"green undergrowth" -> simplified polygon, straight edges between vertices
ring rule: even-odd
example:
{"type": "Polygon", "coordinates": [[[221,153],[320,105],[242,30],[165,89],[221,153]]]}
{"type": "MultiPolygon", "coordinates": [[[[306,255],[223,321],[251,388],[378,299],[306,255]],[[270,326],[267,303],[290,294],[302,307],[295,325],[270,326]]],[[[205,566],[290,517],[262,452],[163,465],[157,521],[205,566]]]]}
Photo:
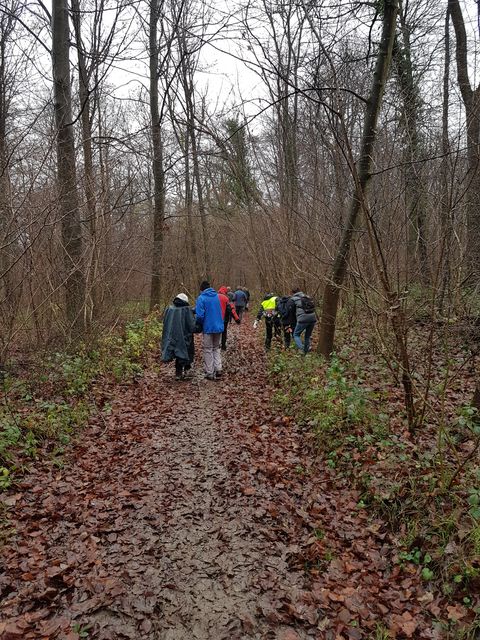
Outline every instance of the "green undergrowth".
{"type": "Polygon", "coordinates": [[[359,493],[358,509],[367,509],[375,516],[380,516],[389,528],[398,550],[393,560],[407,573],[416,570],[426,586],[459,603],[466,611],[465,619],[475,619],[472,625],[480,624],[477,594],[480,588],[480,474],[477,457],[460,454],[462,443],[474,441],[479,429],[475,410],[468,405],[460,407],[452,424],[444,426],[440,434],[433,429],[430,441],[424,434],[410,434],[398,404],[389,392],[387,371],[382,382],[374,385],[348,351],[335,356],[328,362],[312,353],[305,357],[294,352],[274,352],[269,362],[269,371],[276,387],[275,401],[278,409],[294,418],[297,424],[311,432],[317,452],[334,472],[347,478],[359,493]]]}
{"type": "Polygon", "coordinates": [[[87,422],[93,411],[109,412],[108,404],[99,405],[95,397],[95,386],[102,381],[127,381],[141,375],[148,355],[156,351],[161,334],[161,323],[153,316],[127,324],[122,331],[99,339],[93,349],[80,344],[74,353],[49,353],[36,360],[22,376],[7,375],[3,378],[0,389],[0,491],[8,489],[18,476],[24,472],[30,461],[48,453],[55,465],[61,466],[64,450],[74,436],[87,422]]]}

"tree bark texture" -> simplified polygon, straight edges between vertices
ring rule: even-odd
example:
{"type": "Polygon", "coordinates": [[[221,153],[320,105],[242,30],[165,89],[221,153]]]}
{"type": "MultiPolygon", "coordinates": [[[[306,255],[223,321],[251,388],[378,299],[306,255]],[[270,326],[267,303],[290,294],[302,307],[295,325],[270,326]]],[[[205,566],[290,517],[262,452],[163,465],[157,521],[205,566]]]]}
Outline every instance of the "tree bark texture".
{"type": "Polygon", "coordinates": [[[453,215],[451,199],[451,194],[449,186],[449,154],[450,150],[448,120],[449,116],[449,92],[450,70],[450,31],[449,27],[450,19],[450,14],[448,6],[445,17],[445,50],[443,84],[442,111],[442,154],[441,177],[442,191],[441,214],[442,236],[442,252],[443,256],[441,278],[441,286],[439,306],[440,315],[443,313],[445,300],[450,290],[451,266],[453,235],[453,215]]]}
{"type": "Polygon", "coordinates": [[[345,279],[350,250],[358,219],[371,177],[371,168],[376,136],[376,129],[385,87],[392,57],[392,52],[395,35],[395,28],[398,9],[398,0],[385,0],[384,7],[382,35],[375,68],[371,92],[365,115],[360,155],[358,166],[358,178],[356,182],[345,227],[334,262],[330,278],[325,288],[318,351],[328,357],[333,351],[337,312],[341,288],[345,279]]]}
{"type": "Polygon", "coordinates": [[[69,32],[67,0],[52,0],[52,59],[54,90],[54,105],[57,140],[57,175],[64,258],[66,301],[66,313],[72,336],[77,336],[84,330],[84,320],[85,280],[82,267],[83,257],[82,228],[81,224],[78,197],[71,95],[69,51],[69,32]]]}
{"type": "Polygon", "coordinates": [[[153,162],[154,195],[153,206],[153,240],[152,269],[150,295],[150,310],[161,303],[162,268],[165,208],[165,178],[163,162],[163,145],[159,106],[159,95],[158,66],[159,62],[158,39],[159,0],[151,0],[150,9],[149,44],[150,63],[149,67],[150,75],[150,107],[153,162]]]}

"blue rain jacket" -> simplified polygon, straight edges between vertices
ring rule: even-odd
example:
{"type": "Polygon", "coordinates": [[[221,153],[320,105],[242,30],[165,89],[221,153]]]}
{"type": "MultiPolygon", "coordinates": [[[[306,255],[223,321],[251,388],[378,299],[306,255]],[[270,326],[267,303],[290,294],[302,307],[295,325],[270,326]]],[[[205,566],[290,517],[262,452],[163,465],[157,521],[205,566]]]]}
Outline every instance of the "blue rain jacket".
{"type": "Polygon", "coordinates": [[[202,332],[207,334],[220,333],[224,332],[224,324],[219,297],[216,291],[212,288],[208,288],[201,293],[197,299],[196,304],[196,320],[202,327],[202,332]]]}

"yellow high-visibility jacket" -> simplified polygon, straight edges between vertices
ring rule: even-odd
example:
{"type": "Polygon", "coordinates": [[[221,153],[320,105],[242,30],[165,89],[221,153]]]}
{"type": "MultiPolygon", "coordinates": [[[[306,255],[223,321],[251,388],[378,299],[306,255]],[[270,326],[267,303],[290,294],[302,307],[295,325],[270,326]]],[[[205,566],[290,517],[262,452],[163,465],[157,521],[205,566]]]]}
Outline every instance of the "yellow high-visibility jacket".
{"type": "Polygon", "coordinates": [[[277,313],[276,307],[276,303],[278,296],[273,296],[269,298],[262,301],[260,310],[257,316],[257,320],[259,320],[264,316],[268,318],[274,317],[277,313]]]}

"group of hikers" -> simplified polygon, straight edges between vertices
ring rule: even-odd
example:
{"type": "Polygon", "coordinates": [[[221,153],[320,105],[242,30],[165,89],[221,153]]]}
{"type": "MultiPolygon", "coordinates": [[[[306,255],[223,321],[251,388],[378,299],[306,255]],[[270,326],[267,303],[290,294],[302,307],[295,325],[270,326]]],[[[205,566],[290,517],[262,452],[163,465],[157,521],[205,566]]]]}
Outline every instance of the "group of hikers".
{"type": "Polygon", "coordinates": [[[266,294],[261,304],[254,326],[256,328],[261,319],[265,319],[266,334],[265,341],[265,349],[270,350],[273,337],[279,338],[282,334],[285,348],[289,348],[293,337],[294,344],[305,354],[310,351],[311,337],[316,321],[315,303],[312,298],[307,295],[298,288],[293,288],[290,296],[279,297],[272,293],[266,294]],[[304,341],[301,340],[304,333],[304,341]]]}
{"type": "MultiPolygon", "coordinates": [[[[217,292],[206,279],[200,286],[200,294],[192,308],[186,293],[178,293],[165,312],[163,322],[162,345],[162,361],[167,362],[175,361],[175,380],[189,379],[192,375],[192,366],[194,359],[194,333],[201,333],[203,341],[203,356],[205,376],[208,380],[219,380],[222,375],[222,364],[221,351],[227,349],[228,328],[231,322],[241,323],[250,302],[250,292],[244,287],[238,286],[234,292],[229,286],[220,286],[217,292]]],[[[265,295],[253,326],[257,328],[260,321],[264,318],[266,330],[265,348],[269,351],[274,336],[280,339],[283,332],[284,347],[289,348],[292,338],[297,347],[305,354],[309,351],[312,332],[316,321],[315,307],[312,299],[305,295],[300,289],[294,288],[289,296],[280,297],[270,293],[265,295]]]]}

